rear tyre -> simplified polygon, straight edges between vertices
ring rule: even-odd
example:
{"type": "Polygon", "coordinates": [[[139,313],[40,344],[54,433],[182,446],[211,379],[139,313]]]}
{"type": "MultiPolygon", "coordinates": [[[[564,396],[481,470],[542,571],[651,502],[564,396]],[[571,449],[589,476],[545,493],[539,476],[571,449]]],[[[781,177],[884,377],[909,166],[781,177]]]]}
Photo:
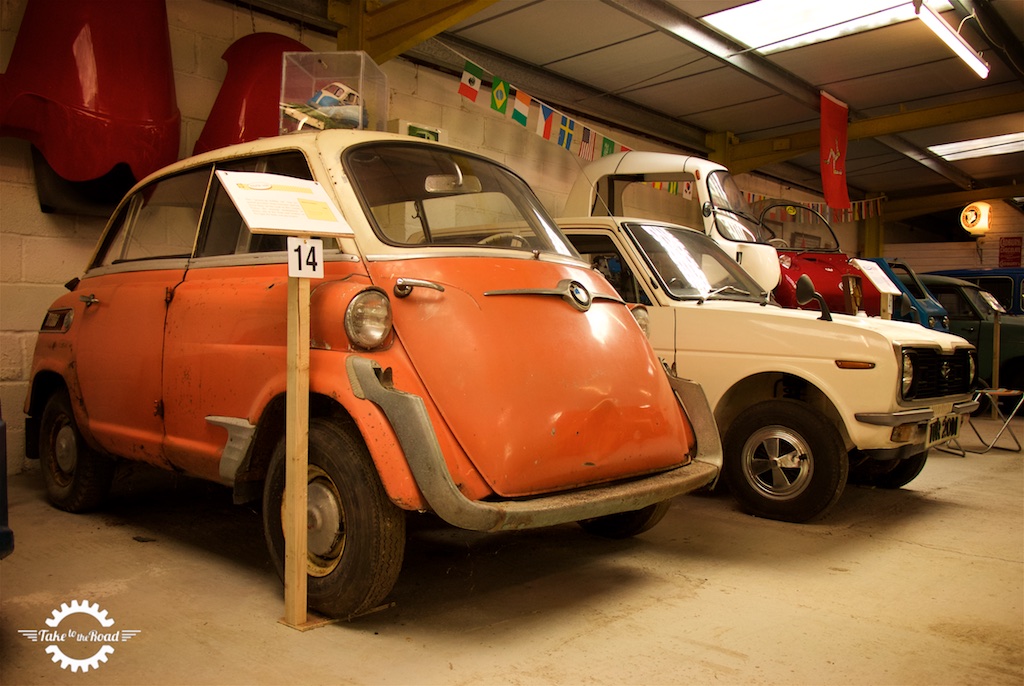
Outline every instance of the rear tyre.
{"type": "Polygon", "coordinates": [[[785,399],[765,401],[746,409],[733,422],[726,434],[723,446],[724,452],[723,477],[734,496],[744,510],[757,516],[791,522],[804,522],[823,515],[835,505],[842,493],[849,473],[849,462],[842,438],[833,424],[821,413],[805,403],[785,399]]]}
{"type": "Polygon", "coordinates": [[[850,483],[888,489],[897,489],[909,483],[918,476],[923,469],[928,457],[928,450],[918,455],[905,459],[898,459],[879,461],[869,459],[850,472],[850,483]]]}
{"type": "Polygon", "coordinates": [[[578,521],[579,526],[592,535],[615,539],[622,539],[631,537],[647,531],[657,524],[667,514],[671,502],[666,500],[638,510],[624,512],[578,521]]]}
{"type": "Polygon", "coordinates": [[[69,512],[80,513],[96,509],[105,499],[109,492],[117,465],[114,459],[96,451],[87,445],[77,426],[67,391],[62,389],[49,397],[40,421],[39,456],[48,498],[53,505],[69,512]]]}
{"type": "MultiPolygon", "coordinates": [[[[310,607],[327,616],[344,618],[364,613],[378,605],[392,589],[400,571],[405,547],[405,513],[391,502],[381,483],[366,446],[353,430],[334,420],[314,418],[309,425],[307,505],[308,536],[307,545],[307,600],[310,607]]],[[[269,554],[280,576],[284,577],[285,547],[282,524],[282,510],[285,482],[286,444],[283,438],[272,456],[265,485],[263,504],[264,528],[269,554]]]]}

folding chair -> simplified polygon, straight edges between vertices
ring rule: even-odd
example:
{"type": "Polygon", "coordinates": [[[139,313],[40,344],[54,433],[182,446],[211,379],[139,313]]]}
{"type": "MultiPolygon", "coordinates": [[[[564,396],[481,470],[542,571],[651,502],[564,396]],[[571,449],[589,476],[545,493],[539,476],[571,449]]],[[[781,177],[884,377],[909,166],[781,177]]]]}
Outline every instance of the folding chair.
{"type": "Polygon", "coordinates": [[[975,393],[975,399],[979,399],[983,396],[988,398],[995,410],[995,415],[1002,424],[991,440],[986,442],[978,431],[978,427],[971,421],[971,428],[985,446],[981,451],[970,451],[974,453],[988,453],[993,447],[999,451],[1013,451],[1017,453],[1021,453],[1021,443],[1016,434],[1012,431],[1008,434],[1013,440],[1016,448],[1002,446],[994,444],[1007,429],[1014,418],[1024,404],[1024,391],[1014,390],[1006,388],[984,388],[975,393]],[[1011,411],[1005,414],[999,406],[999,400],[1006,398],[1017,398],[1017,402],[1011,411]]]}

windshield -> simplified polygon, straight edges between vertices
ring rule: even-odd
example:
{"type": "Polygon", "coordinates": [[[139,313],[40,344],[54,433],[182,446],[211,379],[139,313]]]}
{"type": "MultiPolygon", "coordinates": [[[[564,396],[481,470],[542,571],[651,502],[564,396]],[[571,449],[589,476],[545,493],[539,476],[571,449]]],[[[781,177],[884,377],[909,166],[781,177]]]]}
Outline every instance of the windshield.
{"type": "Polygon", "coordinates": [[[755,218],[744,195],[739,189],[730,173],[724,170],[716,170],[707,175],[708,190],[715,216],[715,225],[722,236],[730,240],[742,242],[764,242],[760,236],[755,218]]]}
{"type": "Polygon", "coordinates": [[[380,238],[393,245],[423,247],[478,246],[546,252],[569,256],[577,255],[525,182],[503,167],[489,160],[441,147],[402,142],[378,142],[346,150],[343,162],[357,192],[371,215],[375,229],[380,238]]]}
{"type": "Polygon", "coordinates": [[[778,249],[802,251],[822,251],[835,252],[839,251],[839,243],[829,223],[818,213],[809,207],[776,199],[757,202],[754,206],[766,240],[778,249]]]}
{"type": "Polygon", "coordinates": [[[754,280],[710,238],[700,232],[658,224],[630,222],[625,227],[641,250],[667,293],[674,298],[682,300],[715,298],[760,301],[765,300],[762,290],[754,280]]]}

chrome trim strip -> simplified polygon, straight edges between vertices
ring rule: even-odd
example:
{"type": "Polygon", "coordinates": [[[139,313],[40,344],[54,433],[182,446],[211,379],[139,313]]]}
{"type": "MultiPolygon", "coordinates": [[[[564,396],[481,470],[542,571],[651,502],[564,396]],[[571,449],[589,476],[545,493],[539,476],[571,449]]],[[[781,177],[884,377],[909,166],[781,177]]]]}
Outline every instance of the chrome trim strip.
{"type": "Polygon", "coordinates": [[[935,416],[934,411],[930,408],[923,408],[921,409],[907,410],[885,413],[856,413],[855,418],[859,421],[867,424],[893,427],[904,424],[915,423],[914,424],[927,422],[935,416]]]}

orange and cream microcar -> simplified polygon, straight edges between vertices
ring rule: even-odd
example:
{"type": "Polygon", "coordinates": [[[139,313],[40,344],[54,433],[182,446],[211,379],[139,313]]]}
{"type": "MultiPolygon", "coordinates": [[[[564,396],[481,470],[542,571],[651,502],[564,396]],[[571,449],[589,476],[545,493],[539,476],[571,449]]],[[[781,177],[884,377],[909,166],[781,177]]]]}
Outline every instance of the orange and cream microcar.
{"type": "Polygon", "coordinates": [[[310,607],[334,616],[350,616],[370,610],[390,593],[402,565],[406,511],[431,511],[455,527],[483,531],[537,527],[577,521],[589,532],[616,537],[639,534],[661,519],[671,498],[715,481],[722,458],[717,429],[700,386],[668,375],[630,311],[606,280],[578,255],[524,181],[505,167],[478,155],[419,139],[359,131],[329,131],[268,139],[217,150],[176,163],[139,183],[116,208],[85,273],[48,309],[39,335],[26,405],[29,455],[40,458],[49,497],[56,506],[77,512],[98,506],[110,485],[116,459],[140,461],[231,486],[237,503],[262,499],[267,545],[279,571],[285,558],[281,519],[285,446],[288,258],[285,236],[251,232],[220,182],[217,171],[258,172],[318,181],[352,231],[324,238],[324,279],[311,281],[308,518],[308,583],[310,607]]]}

